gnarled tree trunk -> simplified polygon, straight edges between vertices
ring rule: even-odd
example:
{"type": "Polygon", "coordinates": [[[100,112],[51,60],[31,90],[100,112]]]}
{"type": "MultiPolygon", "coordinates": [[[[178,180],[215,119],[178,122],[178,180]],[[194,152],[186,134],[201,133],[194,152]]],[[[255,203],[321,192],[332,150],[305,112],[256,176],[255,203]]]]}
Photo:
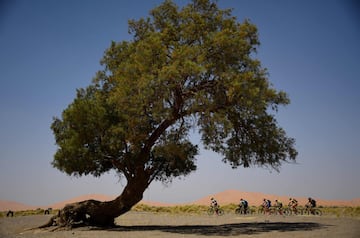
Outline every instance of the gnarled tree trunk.
{"type": "Polygon", "coordinates": [[[67,227],[71,227],[88,225],[97,226],[113,226],[115,218],[127,212],[143,198],[143,194],[148,185],[148,178],[144,176],[128,179],[128,182],[121,195],[110,201],[103,202],[95,200],[88,200],[70,204],[67,205],[62,209],[45,224],[38,228],[43,228],[52,226],[67,227]]]}

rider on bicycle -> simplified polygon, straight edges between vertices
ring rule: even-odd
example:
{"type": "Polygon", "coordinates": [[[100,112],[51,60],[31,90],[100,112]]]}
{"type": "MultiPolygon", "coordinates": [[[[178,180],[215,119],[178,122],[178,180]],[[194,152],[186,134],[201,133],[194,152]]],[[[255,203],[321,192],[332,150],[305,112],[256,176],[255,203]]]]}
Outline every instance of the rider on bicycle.
{"type": "Polygon", "coordinates": [[[316,206],[316,201],[310,197],[309,196],[307,204],[305,205],[307,209],[308,209],[312,212],[310,213],[313,213],[313,208],[317,207],[316,206]]]}
{"type": "Polygon", "coordinates": [[[289,202],[288,206],[295,212],[296,215],[297,211],[298,201],[294,198],[289,198],[289,202]]]}
{"type": "Polygon", "coordinates": [[[240,200],[239,206],[246,214],[246,212],[248,208],[248,202],[242,198],[240,200]]]}
{"type": "Polygon", "coordinates": [[[263,202],[262,206],[263,206],[265,211],[268,212],[269,212],[271,205],[271,201],[265,198],[264,197],[263,202]]]}
{"type": "Polygon", "coordinates": [[[249,208],[248,207],[248,202],[242,198],[240,200],[239,206],[244,208],[245,209],[249,208]]]}
{"type": "Polygon", "coordinates": [[[316,207],[316,200],[315,200],[310,197],[308,199],[308,203],[306,205],[307,207],[314,208],[316,207]]]}
{"type": "Polygon", "coordinates": [[[216,214],[218,214],[218,210],[220,206],[219,205],[216,200],[212,197],[211,199],[211,203],[210,206],[215,209],[216,214]]]}
{"type": "Polygon", "coordinates": [[[280,214],[281,216],[282,214],[282,209],[283,205],[281,201],[277,200],[275,200],[275,206],[278,211],[280,214]]]}

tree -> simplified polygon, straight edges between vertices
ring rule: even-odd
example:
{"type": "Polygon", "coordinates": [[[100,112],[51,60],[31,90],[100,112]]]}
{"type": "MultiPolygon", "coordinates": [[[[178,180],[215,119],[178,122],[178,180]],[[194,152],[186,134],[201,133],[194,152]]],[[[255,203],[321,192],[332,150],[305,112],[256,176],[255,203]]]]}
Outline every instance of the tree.
{"type": "Polygon", "coordinates": [[[195,159],[198,152],[198,146],[193,144],[189,137],[189,133],[196,129],[200,134],[204,148],[220,153],[223,161],[230,164],[233,168],[255,166],[269,166],[277,170],[284,161],[295,161],[297,155],[294,139],[288,137],[283,129],[279,127],[275,117],[279,105],[285,105],[290,102],[286,92],[275,90],[269,82],[267,72],[255,57],[259,42],[257,28],[247,19],[240,24],[229,9],[222,10],[211,0],[194,0],[189,4],[180,8],[171,1],[166,1],[151,11],[149,17],[129,21],[129,32],[133,37],[132,41],[112,42],[101,62],[105,69],[98,72],[92,83],[88,87],[77,90],[76,98],[63,112],[61,118],[54,118],[51,126],[58,146],[52,165],[69,175],[79,176],[88,175],[98,176],[110,170],[115,170],[119,176],[125,178],[127,182],[121,195],[112,201],[104,202],[90,200],[65,206],[58,215],[50,220],[48,225],[57,220],[58,225],[90,224],[100,226],[113,224],[115,218],[127,212],[142,199],[143,193],[152,181],[171,182],[174,178],[187,175],[196,169],[195,159]]]}

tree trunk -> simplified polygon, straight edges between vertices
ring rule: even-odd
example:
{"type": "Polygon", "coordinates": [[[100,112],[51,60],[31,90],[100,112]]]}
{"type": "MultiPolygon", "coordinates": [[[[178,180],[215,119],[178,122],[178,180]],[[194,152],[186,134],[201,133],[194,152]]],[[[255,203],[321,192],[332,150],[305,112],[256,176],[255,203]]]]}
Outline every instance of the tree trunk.
{"type": "Polygon", "coordinates": [[[88,200],[66,205],[59,213],[51,218],[49,222],[39,227],[42,228],[53,226],[66,227],[72,227],[88,225],[97,226],[113,226],[115,218],[127,212],[143,198],[143,194],[148,185],[148,179],[144,176],[139,177],[135,177],[129,180],[121,195],[111,201],[104,202],[93,200],[88,200]]]}

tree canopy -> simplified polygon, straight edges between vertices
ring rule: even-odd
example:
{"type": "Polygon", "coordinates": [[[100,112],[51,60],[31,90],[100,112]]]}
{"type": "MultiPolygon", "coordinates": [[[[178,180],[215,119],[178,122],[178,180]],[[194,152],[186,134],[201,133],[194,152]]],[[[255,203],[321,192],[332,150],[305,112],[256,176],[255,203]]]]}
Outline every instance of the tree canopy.
{"type": "Polygon", "coordinates": [[[181,8],[171,1],[166,1],[149,12],[149,17],[129,21],[129,33],[134,37],[128,41],[112,42],[101,61],[103,69],[98,72],[89,87],[77,89],[76,98],[63,112],[60,118],[54,118],[51,126],[58,146],[52,165],[70,175],[80,176],[90,174],[98,177],[105,172],[114,169],[121,176],[125,176],[128,181],[145,175],[148,184],[155,180],[167,182],[176,177],[186,175],[197,169],[195,159],[199,152],[198,146],[191,141],[190,134],[194,130],[200,134],[204,147],[220,154],[223,161],[229,163],[234,169],[240,166],[247,167],[252,165],[267,166],[278,169],[284,161],[295,161],[297,155],[294,139],[288,137],[276,120],[275,115],[279,106],[286,105],[290,102],[286,93],[275,89],[270,82],[267,71],[255,56],[260,43],[256,26],[248,20],[239,22],[230,9],[220,10],[215,2],[208,0],[195,0],[181,8]]]}

